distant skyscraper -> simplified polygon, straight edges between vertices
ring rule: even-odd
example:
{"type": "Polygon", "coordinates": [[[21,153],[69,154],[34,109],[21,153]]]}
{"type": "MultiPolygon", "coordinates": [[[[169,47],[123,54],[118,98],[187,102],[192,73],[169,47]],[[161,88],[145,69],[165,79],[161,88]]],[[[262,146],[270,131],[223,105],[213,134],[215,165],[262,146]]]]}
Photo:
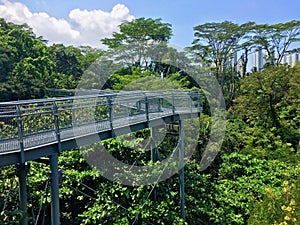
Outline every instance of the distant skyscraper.
{"type": "Polygon", "coordinates": [[[236,50],[235,52],[231,51],[233,52],[227,63],[224,64],[227,66],[229,66],[236,69],[236,75],[240,76],[243,75],[243,69],[244,63],[240,55],[238,57],[238,53],[236,50]]]}
{"type": "Polygon", "coordinates": [[[295,66],[295,63],[300,60],[300,54],[298,53],[292,53],[288,55],[286,55],[284,56],[281,62],[283,64],[287,64],[291,66],[291,67],[295,66]]]}
{"type": "Polygon", "coordinates": [[[253,54],[253,60],[252,58],[253,65],[253,69],[254,67],[258,70],[256,71],[260,71],[262,70],[264,65],[266,62],[267,53],[266,50],[259,50],[254,53],[253,54]]]}
{"type": "MultiPolygon", "coordinates": [[[[264,66],[267,62],[267,51],[265,50],[260,50],[253,53],[252,65],[253,63],[253,69],[254,67],[258,70],[256,71],[262,71],[262,70],[264,66]]],[[[286,55],[282,58],[281,63],[282,64],[287,64],[293,67],[297,61],[300,61],[300,54],[298,53],[292,53],[287,55],[286,55]]]]}

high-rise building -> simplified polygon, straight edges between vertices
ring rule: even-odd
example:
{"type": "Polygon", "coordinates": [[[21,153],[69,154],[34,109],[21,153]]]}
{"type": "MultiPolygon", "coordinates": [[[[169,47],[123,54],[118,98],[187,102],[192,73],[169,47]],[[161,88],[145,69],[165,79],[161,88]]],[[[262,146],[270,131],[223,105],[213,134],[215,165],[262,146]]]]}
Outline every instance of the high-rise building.
{"type": "Polygon", "coordinates": [[[292,54],[285,55],[282,59],[281,63],[283,64],[287,64],[291,66],[292,68],[298,60],[299,62],[300,60],[300,54],[298,53],[290,53],[292,54]]]}
{"type": "MultiPolygon", "coordinates": [[[[264,66],[268,61],[267,62],[267,57],[268,55],[266,50],[260,50],[253,53],[253,57],[252,62],[253,68],[256,68],[257,71],[262,71],[262,70],[264,66]]],[[[292,53],[287,55],[286,55],[282,58],[281,63],[282,64],[287,64],[293,67],[297,61],[300,61],[300,54],[298,53],[292,53]]]]}
{"type": "Polygon", "coordinates": [[[264,66],[267,61],[266,59],[267,57],[267,51],[265,50],[259,50],[255,52],[254,51],[252,60],[253,68],[254,68],[258,71],[262,71],[262,70],[264,66]]]}

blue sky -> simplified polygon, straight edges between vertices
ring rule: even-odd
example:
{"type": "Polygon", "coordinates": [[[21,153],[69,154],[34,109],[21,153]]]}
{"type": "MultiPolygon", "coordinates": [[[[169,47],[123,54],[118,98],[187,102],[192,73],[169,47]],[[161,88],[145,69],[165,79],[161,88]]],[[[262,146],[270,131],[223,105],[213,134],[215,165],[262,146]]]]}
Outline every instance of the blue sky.
{"type": "Polygon", "coordinates": [[[90,44],[96,46],[100,39],[111,34],[122,20],[128,20],[141,17],[162,18],[162,21],[172,24],[173,36],[171,43],[184,47],[190,45],[193,39],[193,27],[206,22],[221,22],[227,20],[237,23],[241,23],[252,21],[259,23],[273,23],[286,22],[292,20],[300,20],[300,0],[249,0],[245,1],[241,0],[208,0],[204,1],[200,0],[118,0],[12,0],[0,0],[0,16],[17,23],[25,22],[32,26],[36,32],[41,34],[51,42],[58,42],[61,36],[61,43],[72,44],[90,44]],[[87,18],[92,15],[99,20],[103,19],[104,23],[98,23],[92,26],[87,18]],[[118,18],[114,17],[109,17],[108,13],[112,12],[114,6],[116,12],[123,14],[118,18]],[[21,10],[27,8],[28,12],[24,14],[21,10]],[[96,10],[102,13],[97,14],[91,13],[96,10]],[[51,27],[55,27],[55,30],[51,31],[51,27]],[[53,34],[58,30],[59,34],[53,34]],[[85,35],[80,38],[79,35],[85,35]]]}

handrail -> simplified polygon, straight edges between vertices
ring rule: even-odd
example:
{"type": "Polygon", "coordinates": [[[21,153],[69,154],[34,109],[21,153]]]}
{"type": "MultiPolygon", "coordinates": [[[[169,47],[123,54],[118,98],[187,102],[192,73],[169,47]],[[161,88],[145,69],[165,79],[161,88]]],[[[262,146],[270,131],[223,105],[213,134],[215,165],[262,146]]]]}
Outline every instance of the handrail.
{"type": "Polygon", "coordinates": [[[99,132],[110,129],[113,133],[114,128],[131,124],[135,124],[157,118],[185,113],[196,113],[201,111],[200,95],[199,91],[180,90],[159,90],[157,91],[129,91],[111,92],[107,91],[96,94],[45,99],[26,100],[0,103],[0,152],[20,150],[24,153],[25,149],[31,147],[54,142],[60,143],[64,138],[76,137],[76,132],[91,132],[96,129],[99,132]]]}

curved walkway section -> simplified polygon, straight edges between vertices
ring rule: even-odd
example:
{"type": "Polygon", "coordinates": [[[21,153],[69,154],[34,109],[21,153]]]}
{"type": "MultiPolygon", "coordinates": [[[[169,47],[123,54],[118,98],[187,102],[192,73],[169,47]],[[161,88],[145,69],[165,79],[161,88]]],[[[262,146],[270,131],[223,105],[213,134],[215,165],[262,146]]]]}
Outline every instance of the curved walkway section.
{"type": "Polygon", "coordinates": [[[22,163],[59,152],[76,148],[76,147],[93,143],[120,135],[163,124],[185,119],[198,117],[201,110],[200,95],[199,91],[168,90],[163,91],[153,91],[149,92],[141,91],[116,92],[104,91],[97,94],[68,97],[10,102],[6,102],[0,103],[0,167],[15,164],[22,163]]]}

